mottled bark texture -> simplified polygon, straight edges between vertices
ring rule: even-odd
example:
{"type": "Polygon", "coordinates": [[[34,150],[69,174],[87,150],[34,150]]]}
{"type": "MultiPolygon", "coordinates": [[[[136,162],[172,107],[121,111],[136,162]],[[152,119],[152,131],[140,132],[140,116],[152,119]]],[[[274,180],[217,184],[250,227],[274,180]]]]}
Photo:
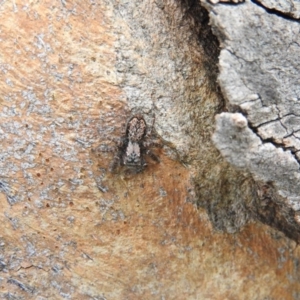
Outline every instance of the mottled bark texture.
{"type": "MultiPolygon", "coordinates": [[[[297,51],[297,30],[280,21],[287,10],[274,14],[262,8],[266,3],[245,2],[236,6],[193,1],[158,0],[126,1],[14,1],[0,2],[1,23],[0,28],[0,139],[0,299],[298,299],[300,294],[299,273],[298,221],[296,209],[297,177],[296,128],[288,129],[289,118],[297,116],[297,76],[295,69],[298,58],[286,55],[287,51],[297,51]],[[140,172],[130,172],[120,165],[109,172],[128,118],[135,114],[142,114],[153,137],[164,147],[151,148],[159,163],[144,149],[147,166],[140,172]],[[293,131],[290,136],[270,136],[272,120],[275,126],[293,131]],[[262,58],[268,51],[284,63],[278,69],[262,58]],[[281,29],[290,40],[284,45],[278,33],[281,29]],[[252,43],[257,43],[259,54],[252,43]],[[295,74],[288,78],[284,74],[295,74]]],[[[286,23],[298,12],[292,5],[286,23]]]]}

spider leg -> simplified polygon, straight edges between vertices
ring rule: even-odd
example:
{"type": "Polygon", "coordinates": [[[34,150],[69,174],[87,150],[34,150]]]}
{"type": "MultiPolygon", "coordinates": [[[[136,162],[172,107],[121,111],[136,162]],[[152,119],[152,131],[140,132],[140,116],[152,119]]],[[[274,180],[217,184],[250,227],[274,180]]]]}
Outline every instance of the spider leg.
{"type": "Polygon", "coordinates": [[[121,133],[124,137],[126,134],[127,124],[126,123],[122,123],[121,128],[121,133]]]}
{"type": "Polygon", "coordinates": [[[147,165],[146,162],[145,164],[138,166],[137,166],[134,168],[127,168],[125,171],[125,175],[134,175],[140,173],[144,170],[147,165]]]}
{"type": "Polygon", "coordinates": [[[153,147],[162,148],[163,146],[163,144],[158,140],[145,140],[143,143],[143,147],[146,148],[153,147]]]}
{"type": "Polygon", "coordinates": [[[160,162],[160,160],[157,155],[155,155],[149,148],[147,151],[146,149],[146,154],[154,161],[158,163],[160,162]]]}
{"type": "Polygon", "coordinates": [[[148,129],[147,132],[145,136],[146,139],[152,136],[153,134],[155,120],[155,116],[153,113],[152,123],[149,127],[148,125],[148,129]]]}
{"type": "Polygon", "coordinates": [[[123,136],[122,138],[108,137],[108,140],[114,142],[117,146],[118,147],[123,147],[126,141],[126,140],[123,136]]]}
{"type": "Polygon", "coordinates": [[[115,151],[115,147],[110,146],[106,144],[102,144],[98,146],[97,147],[92,149],[92,152],[97,152],[95,153],[104,152],[113,152],[115,151]]]}
{"type": "Polygon", "coordinates": [[[104,152],[115,152],[120,148],[121,148],[125,145],[126,139],[124,138],[120,138],[108,137],[107,139],[115,143],[115,146],[111,146],[107,144],[102,144],[98,146],[97,147],[92,149],[92,152],[97,152],[95,153],[104,152]]]}
{"type": "Polygon", "coordinates": [[[114,157],[109,167],[109,171],[112,173],[115,173],[117,169],[121,164],[122,156],[122,154],[119,150],[118,152],[114,157]]]}

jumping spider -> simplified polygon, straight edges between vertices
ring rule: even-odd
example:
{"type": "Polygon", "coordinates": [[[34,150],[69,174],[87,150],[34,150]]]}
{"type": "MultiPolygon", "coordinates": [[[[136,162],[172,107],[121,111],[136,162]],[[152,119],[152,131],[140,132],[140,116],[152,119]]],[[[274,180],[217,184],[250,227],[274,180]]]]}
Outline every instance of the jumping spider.
{"type": "Polygon", "coordinates": [[[138,114],[131,117],[127,123],[125,135],[117,142],[117,152],[110,166],[110,170],[113,174],[119,166],[126,166],[126,173],[137,173],[141,172],[146,168],[147,164],[145,160],[145,155],[147,155],[156,162],[160,162],[159,158],[148,148],[150,147],[157,146],[155,147],[162,146],[156,141],[151,140],[152,136],[152,129],[148,130],[146,122],[142,115],[138,114]]]}

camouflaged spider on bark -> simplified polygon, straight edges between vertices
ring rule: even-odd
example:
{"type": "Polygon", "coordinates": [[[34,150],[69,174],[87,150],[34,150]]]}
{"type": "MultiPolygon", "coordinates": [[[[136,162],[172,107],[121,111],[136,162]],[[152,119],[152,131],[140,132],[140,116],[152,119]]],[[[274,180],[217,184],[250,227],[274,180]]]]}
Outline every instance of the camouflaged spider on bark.
{"type": "Polygon", "coordinates": [[[127,173],[138,173],[143,171],[147,166],[145,156],[149,156],[152,160],[158,163],[161,160],[148,148],[155,146],[161,146],[158,142],[153,140],[152,127],[149,131],[146,122],[142,115],[138,114],[131,117],[127,123],[125,135],[117,142],[117,150],[113,160],[110,166],[110,172],[115,173],[120,165],[126,168],[127,173]]]}

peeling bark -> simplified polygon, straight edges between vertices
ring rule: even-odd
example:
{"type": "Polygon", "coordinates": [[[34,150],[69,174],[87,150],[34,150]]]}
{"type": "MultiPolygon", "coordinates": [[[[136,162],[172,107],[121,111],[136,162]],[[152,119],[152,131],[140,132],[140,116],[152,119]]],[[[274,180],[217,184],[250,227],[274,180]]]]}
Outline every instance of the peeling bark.
{"type": "MultiPolygon", "coordinates": [[[[247,1],[239,5],[231,6],[218,5],[209,8],[212,26],[222,45],[220,57],[220,74],[218,78],[222,92],[226,99],[228,113],[217,116],[217,126],[214,136],[214,143],[228,161],[242,170],[249,171],[256,181],[266,183],[271,182],[278,194],[273,200],[281,199],[282,211],[289,210],[290,215],[280,216],[279,210],[277,222],[283,221],[280,227],[285,229],[298,241],[300,227],[295,224],[299,221],[294,216],[299,209],[300,200],[298,187],[299,175],[299,139],[297,135],[298,127],[298,106],[299,78],[298,74],[299,56],[298,38],[299,26],[291,9],[286,8],[292,3],[282,1],[275,4],[267,1],[262,1],[264,7],[257,2],[247,1]]],[[[266,216],[265,220],[268,224],[272,223],[266,216]]]]}

